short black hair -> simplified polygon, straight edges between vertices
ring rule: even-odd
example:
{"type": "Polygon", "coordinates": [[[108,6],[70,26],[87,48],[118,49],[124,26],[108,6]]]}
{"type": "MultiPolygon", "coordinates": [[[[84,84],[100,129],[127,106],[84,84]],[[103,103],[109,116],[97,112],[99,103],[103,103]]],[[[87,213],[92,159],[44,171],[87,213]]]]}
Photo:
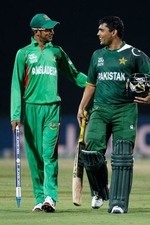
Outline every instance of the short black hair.
{"type": "Polygon", "coordinates": [[[106,16],[99,20],[99,25],[105,23],[106,23],[108,28],[109,28],[110,32],[116,29],[118,34],[118,37],[122,39],[124,34],[124,24],[122,20],[117,16],[106,16]]]}

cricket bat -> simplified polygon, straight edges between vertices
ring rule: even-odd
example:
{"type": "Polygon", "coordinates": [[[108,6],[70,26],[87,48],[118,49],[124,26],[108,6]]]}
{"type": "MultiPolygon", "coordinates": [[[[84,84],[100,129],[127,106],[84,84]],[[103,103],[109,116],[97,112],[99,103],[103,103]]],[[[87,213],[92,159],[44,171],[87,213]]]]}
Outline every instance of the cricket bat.
{"type": "Polygon", "coordinates": [[[16,126],[15,135],[15,159],[16,175],[16,199],[18,207],[20,207],[21,199],[21,161],[20,146],[20,130],[19,126],[16,126]]]}
{"type": "MultiPolygon", "coordinates": [[[[84,140],[86,125],[86,119],[84,118],[82,120],[80,131],[77,147],[75,156],[74,160],[73,169],[72,186],[72,192],[73,204],[77,206],[81,206],[82,202],[82,198],[83,182],[84,167],[83,166],[80,162],[81,158],[81,150],[84,149],[85,149],[85,144],[84,140]]],[[[84,117],[86,117],[87,116],[87,112],[85,109],[84,113],[84,117]]]]}

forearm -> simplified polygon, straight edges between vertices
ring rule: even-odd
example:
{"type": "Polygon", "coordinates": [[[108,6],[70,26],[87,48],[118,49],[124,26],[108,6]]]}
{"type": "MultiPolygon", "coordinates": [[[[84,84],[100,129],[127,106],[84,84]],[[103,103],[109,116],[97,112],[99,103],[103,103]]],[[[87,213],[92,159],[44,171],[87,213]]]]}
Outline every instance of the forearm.
{"type": "Polygon", "coordinates": [[[92,98],[95,91],[95,86],[94,86],[87,84],[87,85],[84,91],[83,96],[82,98],[78,109],[77,118],[79,125],[80,126],[81,126],[81,122],[83,117],[84,117],[84,109],[85,111],[89,103],[92,98]]]}
{"type": "Polygon", "coordinates": [[[95,86],[89,85],[87,83],[87,85],[84,91],[83,96],[80,103],[79,108],[80,109],[84,111],[88,105],[93,96],[93,95],[95,91],[95,86]]]}

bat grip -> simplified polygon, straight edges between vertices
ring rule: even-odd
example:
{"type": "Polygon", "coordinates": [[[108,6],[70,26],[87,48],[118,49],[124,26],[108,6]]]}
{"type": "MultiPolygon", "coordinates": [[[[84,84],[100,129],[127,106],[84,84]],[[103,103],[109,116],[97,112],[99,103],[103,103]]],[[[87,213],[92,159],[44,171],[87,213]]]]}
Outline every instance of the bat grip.
{"type": "Polygon", "coordinates": [[[82,119],[81,125],[79,138],[79,142],[84,142],[84,138],[86,125],[86,120],[87,112],[88,111],[84,110],[84,117],[82,119]]]}

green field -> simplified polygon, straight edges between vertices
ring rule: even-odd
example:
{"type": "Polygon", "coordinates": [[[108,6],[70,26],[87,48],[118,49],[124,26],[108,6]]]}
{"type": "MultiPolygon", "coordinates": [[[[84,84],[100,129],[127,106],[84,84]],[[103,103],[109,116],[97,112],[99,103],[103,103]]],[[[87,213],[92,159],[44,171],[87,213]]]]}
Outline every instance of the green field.
{"type": "MultiPolygon", "coordinates": [[[[11,225],[22,225],[26,224],[31,225],[37,224],[66,225],[80,225],[84,224],[91,225],[95,224],[120,225],[128,224],[134,225],[138,225],[149,224],[150,220],[150,159],[135,159],[134,168],[133,186],[130,197],[129,209],[127,214],[111,214],[107,212],[108,202],[105,202],[101,209],[93,210],[91,207],[91,198],[87,180],[85,173],[84,179],[83,200],[82,206],[74,206],[72,202],[72,195],[71,191],[72,187],[72,173],[73,159],[59,159],[59,201],[57,204],[55,213],[48,213],[42,212],[38,213],[34,213],[31,211],[34,205],[34,200],[33,196],[29,170],[26,159],[22,159],[21,166],[22,196],[20,209],[17,206],[15,195],[15,164],[13,159],[0,159],[0,224],[11,225]]],[[[108,161],[109,172],[110,170],[110,162],[108,161]]]]}

